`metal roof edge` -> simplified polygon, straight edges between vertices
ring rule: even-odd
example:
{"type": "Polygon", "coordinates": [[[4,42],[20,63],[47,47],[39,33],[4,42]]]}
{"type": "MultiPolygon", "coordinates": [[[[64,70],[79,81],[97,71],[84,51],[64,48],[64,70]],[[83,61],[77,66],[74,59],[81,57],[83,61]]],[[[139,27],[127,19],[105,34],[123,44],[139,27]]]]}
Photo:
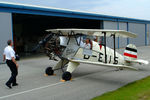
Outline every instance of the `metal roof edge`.
{"type": "MultiPolygon", "coordinates": [[[[79,18],[92,19],[110,21],[114,21],[127,22],[142,23],[146,23],[150,24],[150,20],[139,19],[133,18],[121,17],[108,15],[104,15],[96,13],[87,12],[79,11],[64,9],[50,7],[46,7],[33,5],[22,4],[14,3],[4,2],[0,2],[0,12],[1,10],[1,9],[5,11],[4,9],[8,9],[7,10],[11,9],[10,13],[11,12],[14,13],[20,10],[22,11],[24,10],[27,12],[21,12],[23,13],[27,13],[31,11],[34,11],[39,12],[37,11],[41,12],[39,14],[42,12],[45,12],[42,14],[46,14],[46,12],[48,16],[49,14],[47,13],[59,14],[57,13],[63,14],[59,16],[61,16],[68,17],[66,16],[71,17],[79,18]]],[[[29,14],[31,14],[30,12],[29,14]]]]}

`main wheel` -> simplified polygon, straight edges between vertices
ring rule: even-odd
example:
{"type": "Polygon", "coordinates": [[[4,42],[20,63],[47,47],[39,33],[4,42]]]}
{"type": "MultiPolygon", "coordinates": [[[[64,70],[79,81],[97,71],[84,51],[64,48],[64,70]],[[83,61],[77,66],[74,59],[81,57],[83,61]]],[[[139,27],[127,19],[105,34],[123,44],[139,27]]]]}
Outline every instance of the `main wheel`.
{"type": "Polygon", "coordinates": [[[46,74],[49,75],[53,75],[54,73],[54,69],[53,71],[52,67],[47,67],[45,71],[46,74]]]}
{"type": "Polygon", "coordinates": [[[70,72],[64,72],[62,76],[62,79],[66,81],[72,80],[71,79],[72,76],[70,72]]]}

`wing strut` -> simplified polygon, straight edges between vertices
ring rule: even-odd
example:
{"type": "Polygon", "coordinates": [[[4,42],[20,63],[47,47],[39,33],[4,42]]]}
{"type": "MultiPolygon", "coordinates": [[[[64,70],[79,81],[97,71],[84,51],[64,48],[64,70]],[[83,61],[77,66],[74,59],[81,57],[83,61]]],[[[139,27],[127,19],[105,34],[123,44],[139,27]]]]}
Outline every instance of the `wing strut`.
{"type": "Polygon", "coordinates": [[[115,34],[113,35],[114,43],[114,61],[115,63],[116,53],[116,49],[115,44],[116,46],[115,41],[115,34]]]}
{"type": "Polygon", "coordinates": [[[105,63],[107,63],[107,59],[106,50],[106,32],[102,32],[104,33],[104,42],[105,54],[105,63]]]}
{"type": "Polygon", "coordinates": [[[114,64],[117,64],[118,62],[116,59],[119,57],[116,57],[116,49],[115,38],[115,34],[113,35],[114,45],[114,64]]]}

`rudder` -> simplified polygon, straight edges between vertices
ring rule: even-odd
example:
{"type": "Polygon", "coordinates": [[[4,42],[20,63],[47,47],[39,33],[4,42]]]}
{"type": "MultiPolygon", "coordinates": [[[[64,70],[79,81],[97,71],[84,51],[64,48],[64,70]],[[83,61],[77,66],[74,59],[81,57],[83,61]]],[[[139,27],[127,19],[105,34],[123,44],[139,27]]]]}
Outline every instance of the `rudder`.
{"type": "Polygon", "coordinates": [[[124,54],[124,59],[128,61],[136,60],[137,58],[137,49],[135,45],[133,44],[128,44],[125,49],[124,54]]]}

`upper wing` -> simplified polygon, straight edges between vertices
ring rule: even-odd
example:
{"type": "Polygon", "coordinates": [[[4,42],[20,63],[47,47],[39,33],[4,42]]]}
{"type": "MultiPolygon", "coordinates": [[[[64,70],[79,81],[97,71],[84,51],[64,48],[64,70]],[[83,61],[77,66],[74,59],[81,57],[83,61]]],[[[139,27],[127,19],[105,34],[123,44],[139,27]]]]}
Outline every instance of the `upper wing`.
{"type": "Polygon", "coordinates": [[[106,36],[116,35],[114,36],[118,37],[124,37],[135,38],[138,36],[136,34],[122,30],[111,30],[97,29],[50,29],[45,31],[51,32],[50,31],[54,33],[59,34],[61,33],[63,35],[69,35],[82,34],[96,36],[104,36],[104,33],[106,33],[106,36]]]}

